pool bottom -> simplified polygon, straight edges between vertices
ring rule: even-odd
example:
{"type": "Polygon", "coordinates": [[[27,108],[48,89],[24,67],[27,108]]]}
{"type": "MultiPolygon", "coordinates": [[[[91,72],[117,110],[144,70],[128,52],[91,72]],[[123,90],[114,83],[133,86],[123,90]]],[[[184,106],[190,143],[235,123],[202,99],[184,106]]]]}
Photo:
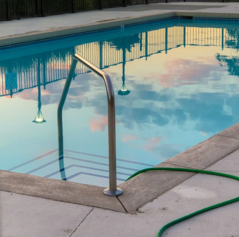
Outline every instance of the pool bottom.
{"type": "MultiPolygon", "coordinates": [[[[30,174],[47,178],[71,181],[79,183],[99,186],[103,187],[107,187],[109,180],[109,171],[108,166],[109,158],[106,156],[97,155],[83,152],[66,149],[64,151],[64,156],[58,158],[58,149],[54,149],[37,157],[17,165],[7,170],[20,173],[30,174]]],[[[121,159],[117,159],[117,185],[125,181],[129,176],[138,171],[145,168],[152,167],[154,165],[131,160],[121,159]]]]}

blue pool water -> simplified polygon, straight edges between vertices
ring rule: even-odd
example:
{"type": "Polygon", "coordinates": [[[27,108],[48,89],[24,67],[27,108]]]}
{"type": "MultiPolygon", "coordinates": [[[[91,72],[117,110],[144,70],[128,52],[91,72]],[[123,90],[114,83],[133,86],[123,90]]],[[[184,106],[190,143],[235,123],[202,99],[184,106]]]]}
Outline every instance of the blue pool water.
{"type": "Polygon", "coordinates": [[[117,173],[118,183],[122,182],[130,175],[138,170],[156,165],[210,137],[239,121],[238,105],[239,101],[238,79],[239,73],[239,28],[237,22],[184,20],[180,19],[140,25],[81,35],[73,37],[4,49],[0,49],[0,154],[0,169],[58,179],[66,179],[70,181],[108,187],[108,149],[107,104],[105,88],[102,79],[78,62],[63,112],[65,160],[58,160],[57,108],[73,55],[78,53],[109,74],[113,83],[116,102],[117,173]],[[39,124],[32,122],[40,109],[46,122],[39,124]]]}

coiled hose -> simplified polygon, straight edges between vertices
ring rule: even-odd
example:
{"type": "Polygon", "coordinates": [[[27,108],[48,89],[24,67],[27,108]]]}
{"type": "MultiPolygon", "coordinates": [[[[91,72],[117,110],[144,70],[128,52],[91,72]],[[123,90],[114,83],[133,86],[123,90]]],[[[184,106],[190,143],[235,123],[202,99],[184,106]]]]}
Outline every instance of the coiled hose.
{"type": "MultiPolygon", "coordinates": [[[[170,227],[176,224],[195,216],[213,209],[221,207],[235,202],[239,201],[239,197],[232,199],[213,205],[197,211],[190,214],[182,217],[171,222],[170,222],[162,227],[159,231],[157,235],[157,237],[161,237],[164,231],[170,227]]],[[[160,170],[177,171],[192,172],[197,173],[201,173],[205,174],[212,175],[220,176],[233,179],[239,181],[239,177],[228,174],[210,171],[204,170],[193,169],[179,168],[159,167],[155,167],[153,168],[149,168],[141,170],[135,173],[126,180],[126,181],[136,176],[141,173],[154,170],[160,170]]]]}

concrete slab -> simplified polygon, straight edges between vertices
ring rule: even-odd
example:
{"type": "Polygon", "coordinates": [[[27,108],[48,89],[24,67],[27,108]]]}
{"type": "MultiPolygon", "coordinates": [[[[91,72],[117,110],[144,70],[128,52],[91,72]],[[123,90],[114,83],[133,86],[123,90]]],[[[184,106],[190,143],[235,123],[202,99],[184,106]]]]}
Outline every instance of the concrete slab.
{"type": "MultiPolygon", "coordinates": [[[[191,173],[163,171],[157,172],[153,171],[141,174],[126,182],[119,186],[124,190],[124,194],[119,197],[120,200],[128,212],[133,212],[148,202],[156,198],[160,195],[192,176],[193,174],[191,173]]],[[[223,158],[224,157],[239,148],[239,140],[233,138],[216,135],[199,144],[177,155],[163,163],[158,165],[158,167],[184,167],[200,169],[204,169],[223,158]]]]}
{"type": "MultiPolygon", "coordinates": [[[[175,194],[175,199],[166,200],[168,196],[161,199],[161,206],[153,207],[157,211],[154,213],[147,212],[143,213],[139,213],[135,215],[116,213],[109,211],[105,211],[95,208],[92,212],[71,237],[82,237],[80,236],[89,237],[99,236],[110,237],[123,237],[127,236],[134,237],[156,237],[159,230],[162,226],[171,221],[195,210],[199,207],[200,208],[205,207],[202,205],[198,206],[196,202],[190,203],[182,203],[175,194]],[[171,202],[175,202],[176,206],[171,206],[171,202]],[[184,206],[188,206],[187,210],[184,206]]],[[[239,209],[239,204],[237,203],[226,207],[206,213],[192,219],[179,224],[165,232],[163,236],[172,237],[193,237],[212,237],[216,236],[221,237],[238,237],[239,229],[237,223],[237,217],[239,209]]]]}
{"type": "Polygon", "coordinates": [[[16,194],[5,192],[0,192],[0,206],[1,210],[0,223],[0,237],[14,236],[21,237],[31,236],[38,237],[46,236],[57,237],[69,237],[75,230],[84,219],[91,211],[94,208],[66,203],[57,202],[53,201],[16,194]]]}
{"type": "MultiPolygon", "coordinates": [[[[165,224],[175,219],[207,206],[233,198],[239,195],[239,189],[235,188],[239,186],[239,182],[225,178],[207,175],[197,174],[150,202],[141,208],[134,214],[127,214],[100,209],[81,206],[67,203],[57,202],[49,200],[4,192],[0,192],[1,219],[0,220],[1,236],[32,236],[36,237],[41,236],[62,237],[60,236],[82,237],[80,236],[89,237],[97,236],[112,237],[123,237],[127,236],[136,237],[155,236],[160,228],[165,224]]],[[[225,207],[205,213],[201,215],[181,223],[171,228],[165,232],[164,236],[191,237],[208,237],[217,236],[236,237],[239,232],[238,221],[239,202],[225,207]]],[[[208,170],[216,170],[239,175],[239,149],[209,167],[208,170]]],[[[167,172],[160,171],[153,174],[160,176],[160,174],[167,172]]],[[[164,181],[160,180],[158,186],[162,185],[164,181]]],[[[39,185],[36,181],[34,185],[39,185]]],[[[5,181],[1,179],[1,183],[5,181]]]]}
{"type": "MultiPolygon", "coordinates": [[[[193,173],[181,172],[160,171],[154,172],[156,171],[148,171],[150,172],[143,173],[118,186],[125,192],[120,196],[118,197],[125,208],[129,212],[134,212],[140,207],[153,200],[167,191],[193,175],[193,173]]],[[[182,167],[171,164],[165,163],[161,163],[158,167],[182,167]]]]}
{"type": "Polygon", "coordinates": [[[46,178],[25,174],[10,172],[1,170],[0,175],[0,190],[3,191],[10,192],[48,199],[64,202],[77,204],[89,206],[94,207],[99,207],[113,210],[121,212],[126,212],[122,206],[116,197],[112,197],[106,196],[103,193],[104,188],[96,186],[77,183],[65,181],[46,178]]]}
{"type": "MultiPolygon", "coordinates": [[[[179,198],[173,202],[170,202],[170,209],[177,202],[181,204],[183,209],[186,210],[187,214],[191,212],[192,208],[197,207],[197,210],[232,198],[238,197],[239,193],[238,189],[234,187],[239,186],[239,182],[231,179],[216,176],[197,174],[173,189],[169,191],[166,195],[172,192],[176,193],[179,198]]],[[[239,227],[235,226],[237,219],[237,212],[239,209],[239,203],[235,203],[203,214],[174,226],[165,232],[165,236],[197,236],[195,237],[204,236],[238,236],[239,231],[239,227]]],[[[213,170],[239,176],[239,163],[238,161],[239,149],[211,166],[206,170],[213,170]]],[[[148,212],[157,210],[163,201],[159,198],[141,208],[140,211],[144,212],[148,212]]]]}
{"type": "MultiPolygon", "coordinates": [[[[99,236],[110,237],[123,237],[127,236],[136,237],[155,236],[160,228],[165,224],[175,219],[207,206],[229,199],[233,198],[239,195],[239,189],[236,188],[239,182],[221,177],[197,174],[182,183],[141,208],[134,214],[129,214],[116,212],[95,208],[93,209],[72,204],[64,203],[21,195],[2,192],[0,193],[1,217],[1,228],[6,232],[1,232],[2,236],[41,236],[46,236],[57,237],[61,236],[82,237],[80,236],[89,237],[99,236]]],[[[239,232],[238,220],[239,202],[225,207],[205,213],[201,215],[181,223],[167,230],[163,236],[192,237],[210,237],[214,236],[237,237],[239,232]]],[[[226,169],[230,172],[237,172],[238,168],[238,159],[239,149],[218,162],[207,168],[211,170],[219,170],[226,169]]],[[[161,172],[155,172],[158,176],[161,172]]]]}
{"type": "Polygon", "coordinates": [[[209,167],[206,169],[209,170],[215,171],[232,174],[238,176],[239,176],[239,150],[236,150],[236,151],[230,154],[226,157],[223,159],[222,159],[209,167]]]}
{"type": "MultiPolygon", "coordinates": [[[[220,202],[237,197],[239,193],[237,186],[239,187],[239,182],[221,177],[199,174],[197,174],[182,183],[141,208],[136,214],[126,214],[116,213],[95,208],[87,218],[71,237],[79,237],[81,236],[92,237],[96,234],[106,237],[112,237],[110,236],[121,237],[127,236],[136,237],[155,236],[160,228],[167,223],[195,211],[220,202]]],[[[239,232],[238,219],[239,203],[236,203],[205,213],[181,223],[167,230],[163,236],[171,237],[175,236],[180,237],[202,237],[222,236],[229,237],[233,236],[237,237],[239,232]]],[[[235,161],[239,151],[235,152],[207,169],[220,169],[224,168],[224,164],[235,161]]],[[[227,167],[231,168],[231,164],[227,167]]],[[[159,181],[158,185],[162,185],[159,181]]],[[[234,170],[238,169],[238,165],[235,169],[234,170]]]]}

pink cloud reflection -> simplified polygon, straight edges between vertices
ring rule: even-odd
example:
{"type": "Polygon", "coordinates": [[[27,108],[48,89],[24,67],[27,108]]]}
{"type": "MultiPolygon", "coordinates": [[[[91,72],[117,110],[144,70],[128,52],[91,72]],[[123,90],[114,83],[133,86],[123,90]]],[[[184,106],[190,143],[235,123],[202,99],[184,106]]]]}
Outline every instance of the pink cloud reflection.
{"type": "Polygon", "coordinates": [[[105,128],[108,124],[108,120],[107,116],[101,116],[103,117],[94,118],[90,120],[90,126],[92,131],[94,132],[98,131],[102,132],[106,129],[105,128]]]}
{"type": "Polygon", "coordinates": [[[145,150],[150,152],[154,150],[160,143],[161,142],[161,138],[157,136],[156,137],[150,138],[146,143],[144,146],[144,148],[145,150]]]}
{"type": "Polygon", "coordinates": [[[207,133],[206,132],[202,132],[201,130],[200,134],[204,135],[202,136],[207,136],[207,133]]]}
{"type": "Polygon", "coordinates": [[[131,141],[137,139],[137,136],[135,135],[125,135],[122,140],[124,141],[122,142],[126,142],[131,141]]]}
{"type": "Polygon", "coordinates": [[[198,82],[196,81],[203,79],[201,78],[209,77],[211,72],[214,71],[220,70],[218,67],[218,62],[215,60],[211,60],[206,62],[187,60],[189,59],[181,59],[177,58],[172,60],[168,61],[165,62],[164,67],[167,71],[166,73],[162,74],[153,73],[146,77],[146,79],[157,79],[158,83],[164,88],[174,87],[176,85],[185,85],[194,84],[198,82]]]}

